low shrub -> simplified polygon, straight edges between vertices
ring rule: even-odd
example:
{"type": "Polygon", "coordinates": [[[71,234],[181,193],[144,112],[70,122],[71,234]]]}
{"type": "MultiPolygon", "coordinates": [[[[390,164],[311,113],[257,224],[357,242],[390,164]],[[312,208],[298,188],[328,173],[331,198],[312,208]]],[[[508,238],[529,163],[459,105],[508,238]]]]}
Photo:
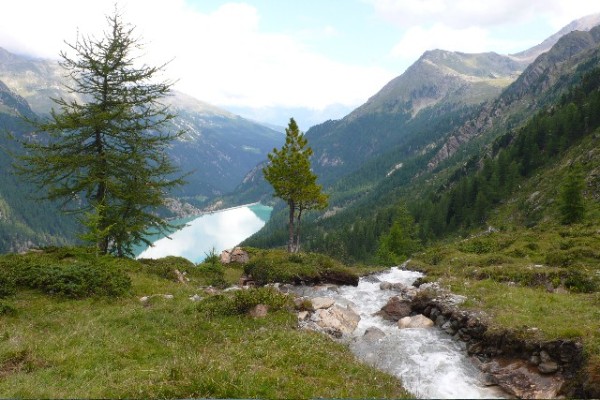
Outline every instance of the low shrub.
{"type": "Polygon", "coordinates": [[[597,292],[600,286],[597,278],[593,278],[584,274],[581,270],[571,268],[568,273],[564,279],[564,285],[570,290],[574,292],[583,293],[590,293],[597,292]]]}
{"type": "Polygon", "coordinates": [[[323,282],[357,285],[359,277],[354,271],[329,257],[319,254],[305,253],[289,254],[283,251],[275,250],[271,250],[257,254],[251,258],[244,268],[245,273],[252,276],[253,280],[259,285],[263,285],[276,282],[298,284],[306,283],[311,284],[323,282]]]}
{"type": "Polygon", "coordinates": [[[215,295],[208,298],[199,303],[198,307],[198,311],[202,314],[207,317],[230,315],[242,315],[247,313],[254,307],[260,304],[266,305],[272,311],[287,310],[292,308],[292,302],[290,297],[283,294],[272,288],[266,287],[261,288],[252,288],[245,290],[238,290],[231,293],[215,295]]]}
{"type": "Polygon", "coordinates": [[[547,253],[545,259],[545,263],[551,266],[562,267],[566,267],[570,265],[574,262],[574,258],[572,252],[562,251],[552,251],[547,253]]]}
{"type": "Polygon", "coordinates": [[[34,289],[38,289],[46,293],[73,298],[81,298],[95,296],[120,296],[125,294],[131,289],[131,280],[124,272],[116,268],[106,265],[81,262],[49,265],[30,265],[17,271],[17,284],[34,289]]]}
{"type": "Polygon", "coordinates": [[[220,258],[213,249],[207,256],[203,263],[198,265],[198,270],[201,275],[204,279],[208,285],[220,288],[224,288],[228,286],[228,283],[225,278],[225,272],[223,266],[220,261],[220,258]]]}
{"type": "Polygon", "coordinates": [[[0,298],[8,297],[16,293],[16,280],[13,273],[9,270],[1,265],[0,266],[0,298]]]}
{"type": "Polygon", "coordinates": [[[195,269],[194,263],[182,257],[174,256],[168,256],[160,259],[138,259],[139,263],[143,265],[143,271],[160,277],[166,279],[174,281],[178,281],[178,276],[175,271],[176,270],[188,273],[195,269]]]}
{"type": "Polygon", "coordinates": [[[94,296],[118,296],[126,294],[131,289],[131,282],[129,277],[119,265],[120,260],[109,257],[90,258],[91,261],[74,257],[61,258],[65,255],[62,251],[60,259],[52,254],[35,254],[19,256],[15,255],[4,256],[0,261],[0,289],[5,295],[13,293],[16,288],[21,287],[40,290],[45,293],[74,298],[80,298],[94,296]]]}
{"type": "Polygon", "coordinates": [[[15,307],[11,305],[6,303],[0,302],[0,316],[3,315],[14,315],[18,312],[17,311],[15,307]]]}
{"type": "Polygon", "coordinates": [[[485,254],[497,250],[496,242],[491,239],[486,237],[487,238],[475,238],[464,241],[460,243],[458,247],[460,251],[467,253],[481,254],[485,254]]]}

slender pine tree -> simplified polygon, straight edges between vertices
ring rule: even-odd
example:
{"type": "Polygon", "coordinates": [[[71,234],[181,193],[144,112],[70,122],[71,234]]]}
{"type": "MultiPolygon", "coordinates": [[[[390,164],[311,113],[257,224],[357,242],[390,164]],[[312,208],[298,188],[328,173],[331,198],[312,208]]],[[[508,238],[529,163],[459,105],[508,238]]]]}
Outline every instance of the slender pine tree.
{"type": "Polygon", "coordinates": [[[322,193],[322,187],[316,183],[317,177],[311,170],[310,161],[312,150],[308,145],[308,141],[300,131],[294,119],[291,117],[286,133],[286,141],[281,149],[275,149],[268,155],[269,163],[263,170],[265,178],[273,187],[275,196],[280,198],[287,203],[289,211],[289,222],[288,252],[294,253],[300,251],[300,230],[301,218],[304,211],[316,209],[324,209],[327,205],[328,196],[322,193]]]}

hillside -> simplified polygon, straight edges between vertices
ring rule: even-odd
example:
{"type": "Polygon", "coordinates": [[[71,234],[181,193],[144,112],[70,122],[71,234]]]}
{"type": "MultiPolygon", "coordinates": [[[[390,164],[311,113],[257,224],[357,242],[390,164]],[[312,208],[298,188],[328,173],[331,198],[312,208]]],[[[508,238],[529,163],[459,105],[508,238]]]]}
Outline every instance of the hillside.
{"type": "Polygon", "coordinates": [[[13,173],[12,163],[14,154],[19,154],[21,150],[12,137],[23,137],[29,132],[21,116],[31,117],[35,115],[29,106],[26,100],[12,91],[0,81],[0,126],[2,130],[0,134],[0,253],[9,252],[20,252],[31,246],[41,243],[52,244],[64,244],[68,242],[67,238],[73,238],[76,228],[72,218],[60,215],[56,205],[46,203],[45,207],[41,207],[34,189],[13,173]]]}
{"type": "MultiPolygon", "coordinates": [[[[305,226],[308,247],[356,259],[374,259],[380,235],[389,229],[395,214],[394,205],[424,199],[425,193],[432,190],[443,190],[452,185],[457,177],[477,170],[483,165],[481,160],[490,150],[495,140],[523,125],[536,112],[559,101],[560,96],[581,83],[582,76],[597,66],[598,38],[598,27],[587,32],[573,32],[563,37],[546,53],[538,57],[518,78],[495,97],[479,105],[465,105],[437,104],[422,110],[413,117],[407,113],[392,113],[386,118],[384,112],[366,115],[355,119],[364,123],[354,133],[363,135],[348,140],[344,139],[336,149],[356,147],[365,154],[357,169],[349,173],[337,175],[337,171],[348,167],[340,160],[325,167],[318,156],[313,161],[320,178],[331,195],[330,208],[323,217],[313,216],[305,226]],[[387,144],[369,156],[361,146],[367,141],[387,144]],[[387,130],[383,129],[373,121],[386,121],[387,130]],[[390,137],[396,138],[396,145],[384,140],[390,137]],[[387,132],[398,132],[395,137],[387,132]],[[363,243],[357,247],[356,240],[363,243]]],[[[323,143],[338,132],[342,120],[328,122],[307,132],[307,137],[312,134],[313,141],[309,141],[316,154],[327,154],[329,147],[322,148],[323,143]]],[[[274,212],[273,220],[248,243],[273,246],[284,237],[277,227],[283,223],[274,212]]],[[[463,67],[464,71],[473,71],[477,69],[463,67]]]]}
{"type": "Polygon", "coordinates": [[[90,250],[73,248],[54,249],[45,252],[0,256],[0,322],[0,396],[7,398],[302,398],[402,398],[408,396],[396,378],[360,363],[345,346],[317,333],[298,329],[296,313],[289,297],[268,287],[225,292],[212,286],[215,272],[221,272],[221,285],[228,286],[237,281],[242,273],[241,265],[226,268],[210,263],[197,265],[178,257],[139,261],[109,257],[96,257],[90,250]],[[247,311],[259,303],[270,306],[267,316],[254,317],[247,311]],[[173,270],[186,272],[187,282],[177,282],[173,270]]]}

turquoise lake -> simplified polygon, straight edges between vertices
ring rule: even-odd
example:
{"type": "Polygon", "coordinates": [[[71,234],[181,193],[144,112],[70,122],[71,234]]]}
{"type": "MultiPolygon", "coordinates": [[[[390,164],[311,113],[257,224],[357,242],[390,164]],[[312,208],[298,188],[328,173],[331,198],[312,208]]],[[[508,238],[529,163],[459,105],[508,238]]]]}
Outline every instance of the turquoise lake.
{"type": "Polygon", "coordinates": [[[213,249],[219,254],[223,250],[231,248],[261,229],[270,218],[272,208],[258,203],[205,214],[200,216],[172,221],[176,224],[186,224],[185,227],[171,234],[170,238],[158,237],[153,241],[153,246],[145,249],[140,249],[138,258],[160,258],[172,255],[184,257],[195,263],[201,262],[213,249]]]}

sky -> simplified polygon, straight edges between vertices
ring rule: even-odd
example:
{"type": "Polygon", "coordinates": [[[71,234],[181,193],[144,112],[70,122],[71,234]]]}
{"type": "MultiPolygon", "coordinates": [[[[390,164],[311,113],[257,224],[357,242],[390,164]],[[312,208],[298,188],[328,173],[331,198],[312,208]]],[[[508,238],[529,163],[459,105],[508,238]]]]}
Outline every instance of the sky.
{"type": "MultiPolygon", "coordinates": [[[[144,63],[155,65],[171,60],[165,72],[166,78],[176,80],[175,88],[204,101],[249,118],[282,126],[286,125],[290,117],[295,117],[304,131],[317,122],[340,118],[363,103],[418,59],[424,51],[434,49],[468,52],[493,51],[502,54],[516,53],[536,45],[575,19],[600,11],[600,1],[594,0],[258,0],[235,1],[215,0],[120,0],[116,3],[125,20],[135,26],[135,31],[144,44],[144,63]]],[[[74,43],[78,33],[99,37],[106,26],[105,15],[113,14],[115,0],[28,0],[6,1],[2,5],[3,18],[0,27],[0,46],[12,52],[47,58],[57,58],[60,51],[66,49],[65,41],[74,43]]]]}

